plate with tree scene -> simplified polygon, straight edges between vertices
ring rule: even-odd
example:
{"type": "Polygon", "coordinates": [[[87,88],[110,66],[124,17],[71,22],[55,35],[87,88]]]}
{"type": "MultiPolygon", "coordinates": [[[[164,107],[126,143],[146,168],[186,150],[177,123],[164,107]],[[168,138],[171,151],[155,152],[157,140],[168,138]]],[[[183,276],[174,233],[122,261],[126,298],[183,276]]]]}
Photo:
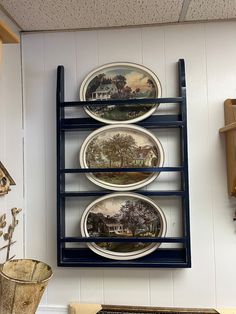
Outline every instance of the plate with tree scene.
{"type": "MultiPolygon", "coordinates": [[[[81,168],[122,168],[137,168],[162,167],[164,162],[164,151],[160,142],[151,132],[141,127],[134,125],[124,125],[110,125],[102,127],[94,131],[86,138],[81,146],[80,153],[80,162],[81,168]]],[[[121,172],[101,172],[87,173],[86,175],[90,181],[104,188],[117,191],[128,191],[140,188],[152,182],[159,174],[159,172],[121,172]]]]}
{"type": "MultiPolygon", "coordinates": [[[[118,62],[104,65],[90,72],[83,81],[80,88],[80,100],[85,101],[93,101],[102,100],[106,101],[113,100],[140,99],[145,98],[157,98],[161,97],[161,85],[157,75],[149,69],[141,65],[127,62],[118,62]]],[[[129,123],[135,123],[144,119],[152,115],[158,106],[158,102],[148,104],[146,103],[128,104],[105,104],[93,106],[85,106],[84,108],[88,115],[97,120],[108,124],[129,123]]]]}
{"type": "MultiPolygon", "coordinates": [[[[167,224],[165,216],[161,208],[151,199],[135,193],[129,193],[117,192],[101,197],[90,204],[85,210],[81,218],[81,232],[83,237],[106,237],[110,238],[119,237],[131,237],[165,237],[167,228],[167,224]]],[[[112,259],[121,260],[126,260],[139,258],[149,254],[158,248],[162,244],[155,242],[149,242],[145,243],[139,242],[93,242],[87,244],[90,249],[101,256],[112,259]]]]}

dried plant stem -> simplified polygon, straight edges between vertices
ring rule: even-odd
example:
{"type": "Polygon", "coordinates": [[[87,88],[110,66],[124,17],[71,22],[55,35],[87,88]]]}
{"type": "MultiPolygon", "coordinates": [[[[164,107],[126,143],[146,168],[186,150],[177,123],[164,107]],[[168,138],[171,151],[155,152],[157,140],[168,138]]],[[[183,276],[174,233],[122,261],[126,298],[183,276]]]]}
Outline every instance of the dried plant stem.
{"type": "Polygon", "coordinates": [[[10,246],[11,242],[12,236],[11,236],[8,242],[7,249],[6,261],[10,260],[9,259],[10,252],[10,248],[11,244],[10,246]]]}
{"type": "Polygon", "coordinates": [[[17,216],[21,211],[21,209],[19,208],[12,208],[11,210],[12,218],[12,222],[7,226],[6,218],[6,214],[1,215],[0,218],[0,237],[3,236],[3,238],[6,242],[7,240],[7,244],[1,247],[0,246],[0,251],[6,249],[6,261],[7,261],[13,258],[14,256],[10,258],[10,254],[11,246],[17,241],[13,241],[13,236],[15,229],[19,222],[19,220],[17,220],[17,216]],[[7,232],[4,231],[4,228],[7,227],[7,232]]]}
{"type": "Polygon", "coordinates": [[[8,241],[8,245],[7,250],[6,261],[10,260],[9,259],[10,253],[10,249],[12,241],[12,239],[14,232],[16,225],[17,227],[18,222],[16,218],[16,213],[15,215],[12,211],[12,223],[9,227],[8,234],[9,232],[8,241]]]}
{"type": "Polygon", "coordinates": [[[8,259],[8,261],[12,260],[16,255],[14,255],[8,259]]]}
{"type": "Polygon", "coordinates": [[[11,243],[4,246],[0,248],[0,251],[6,248],[7,248],[17,242],[15,241],[11,242],[11,243]]]}

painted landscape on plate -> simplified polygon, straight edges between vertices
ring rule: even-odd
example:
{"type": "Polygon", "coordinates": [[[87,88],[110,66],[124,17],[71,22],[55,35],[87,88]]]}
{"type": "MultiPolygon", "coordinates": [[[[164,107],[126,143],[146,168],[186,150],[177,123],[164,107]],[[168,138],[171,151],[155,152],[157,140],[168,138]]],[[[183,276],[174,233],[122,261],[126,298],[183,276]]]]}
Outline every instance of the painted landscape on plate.
{"type": "MultiPolygon", "coordinates": [[[[159,88],[155,82],[154,78],[142,69],[125,66],[120,66],[118,67],[108,67],[99,71],[95,77],[91,80],[87,86],[85,94],[85,99],[94,101],[99,100],[131,99],[140,98],[156,98],[160,93],[159,88]]],[[[105,120],[122,121],[131,120],[142,116],[155,106],[155,104],[126,104],[124,105],[112,105],[90,106],[87,107],[93,114],[105,120]]]]}
{"type": "MultiPolygon", "coordinates": [[[[86,153],[85,157],[87,168],[133,168],[158,167],[160,160],[160,154],[158,146],[144,133],[132,130],[126,130],[114,129],[112,130],[106,130],[100,133],[91,139],[86,148],[86,153]]],[[[145,180],[153,173],[143,172],[116,172],[104,173],[93,173],[93,176],[102,181],[109,184],[121,186],[131,184],[136,184],[145,180]]]]}
{"type": "MultiPolygon", "coordinates": [[[[157,237],[161,235],[163,226],[162,217],[156,208],[150,203],[144,200],[132,197],[122,196],[104,200],[99,202],[92,207],[89,212],[86,223],[86,228],[89,236],[98,237],[157,237]]],[[[99,243],[99,241],[96,245],[106,250],[123,253],[128,252],[134,252],[148,247],[151,243],[130,242],[130,243],[109,242],[99,243]]]]}

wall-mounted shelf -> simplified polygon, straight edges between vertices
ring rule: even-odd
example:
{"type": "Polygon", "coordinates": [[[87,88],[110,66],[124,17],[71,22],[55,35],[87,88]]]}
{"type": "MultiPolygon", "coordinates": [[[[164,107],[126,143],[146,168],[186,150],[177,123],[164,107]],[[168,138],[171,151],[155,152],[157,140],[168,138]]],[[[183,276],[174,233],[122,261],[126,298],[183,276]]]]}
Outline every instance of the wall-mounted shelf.
{"type": "Polygon", "coordinates": [[[228,192],[230,196],[235,196],[236,198],[236,158],[235,154],[236,146],[236,99],[227,99],[224,103],[225,122],[225,126],[220,129],[220,133],[225,133],[226,137],[226,147],[227,167],[228,188],[228,192]]]}
{"type": "Polygon", "coordinates": [[[20,41],[18,36],[14,33],[11,30],[3,21],[0,21],[0,61],[1,63],[2,49],[2,44],[5,43],[19,43],[20,41]]]}
{"type": "Polygon", "coordinates": [[[185,68],[184,60],[180,59],[178,63],[179,83],[179,97],[147,99],[143,99],[100,101],[85,102],[85,101],[66,102],[64,99],[64,66],[58,66],[57,73],[57,240],[58,266],[93,267],[191,267],[190,237],[189,206],[188,167],[187,142],[187,128],[186,95],[185,68]],[[97,172],[122,172],[172,172],[180,174],[181,188],[174,190],[138,190],[137,193],[151,197],[161,197],[165,198],[176,197],[181,200],[182,208],[182,237],[173,237],[157,238],[149,237],[141,238],[135,237],[131,238],[97,237],[72,237],[66,235],[66,223],[65,219],[67,210],[67,200],[74,198],[78,198],[78,202],[82,199],[89,197],[100,196],[114,192],[105,189],[101,190],[71,191],[66,191],[66,175],[71,174],[79,174],[97,172]],[[79,133],[83,130],[92,130],[105,125],[90,118],[67,118],[65,114],[65,109],[90,105],[94,106],[104,104],[110,104],[114,103],[120,105],[138,103],[156,103],[172,103],[179,107],[179,114],[154,115],[136,124],[147,128],[154,129],[171,128],[175,128],[179,129],[179,146],[181,165],[177,167],[139,168],[102,168],[94,169],[66,168],[65,155],[66,133],[74,131],[79,133]],[[181,244],[181,247],[159,248],[148,255],[134,260],[114,260],[105,258],[95,253],[86,247],[71,247],[67,245],[72,243],[81,244],[93,242],[138,242],[149,243],[153,242],[175,244],[181,244]]]}

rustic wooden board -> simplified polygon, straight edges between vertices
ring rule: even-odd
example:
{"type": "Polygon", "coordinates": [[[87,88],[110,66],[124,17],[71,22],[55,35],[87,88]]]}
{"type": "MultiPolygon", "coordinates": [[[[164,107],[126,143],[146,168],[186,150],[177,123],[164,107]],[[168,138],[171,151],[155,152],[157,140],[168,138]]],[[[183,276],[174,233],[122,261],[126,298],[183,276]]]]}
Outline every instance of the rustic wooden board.
{"type": "Polygon", "coordinates": [[[184,313],[187,314],[215,314],[220,313],[213,309],[187,308],[175,308],[159,307],[125,306],[102,305],[94,304],[69,304],[69,314],[134,314],[132,313],[141,314],[167,314],[165,313],[180,314],[184,313]]]}
{"type": "Polygon", "coordinates": [[[97,314],[127,314],[131,313],[142,314],[146,313],[159,314],[165,313],[180,314],[178,313],[195,314],[199,313],[204,314],[202,313],[213,314],[218,313],[216,310],[212,309],[207,309],[187,308],[179,308],[159,307],[150,307],[130,306],[116,306],[102,305],[102,310],[97,314]]]}
{"type": "Polygon", "coordinates": [[[227,134],[226,135],[226,148],[227,168],[228,190],[229,195],[234,196],[236,196],[236,157],[235,153],[236,147],[236,99],[228,99],[224,102],[225,116],[225,127],[221,128],[219,132],[227,134]]]}
{"type": "Polygon", "coordinates": [[[78,304],[74,303],[69,305],[68,313],[71,314],[94,314],[98,313],[101,309],[102,308],[100,304],[78,304]]]}
{"type": "Polygon", "coordinates": [[[3,43],[19,43],[20,41],[18,36],[10,30],[8,26],[2,21],[0,21],[0,37],[3,43]]]}

